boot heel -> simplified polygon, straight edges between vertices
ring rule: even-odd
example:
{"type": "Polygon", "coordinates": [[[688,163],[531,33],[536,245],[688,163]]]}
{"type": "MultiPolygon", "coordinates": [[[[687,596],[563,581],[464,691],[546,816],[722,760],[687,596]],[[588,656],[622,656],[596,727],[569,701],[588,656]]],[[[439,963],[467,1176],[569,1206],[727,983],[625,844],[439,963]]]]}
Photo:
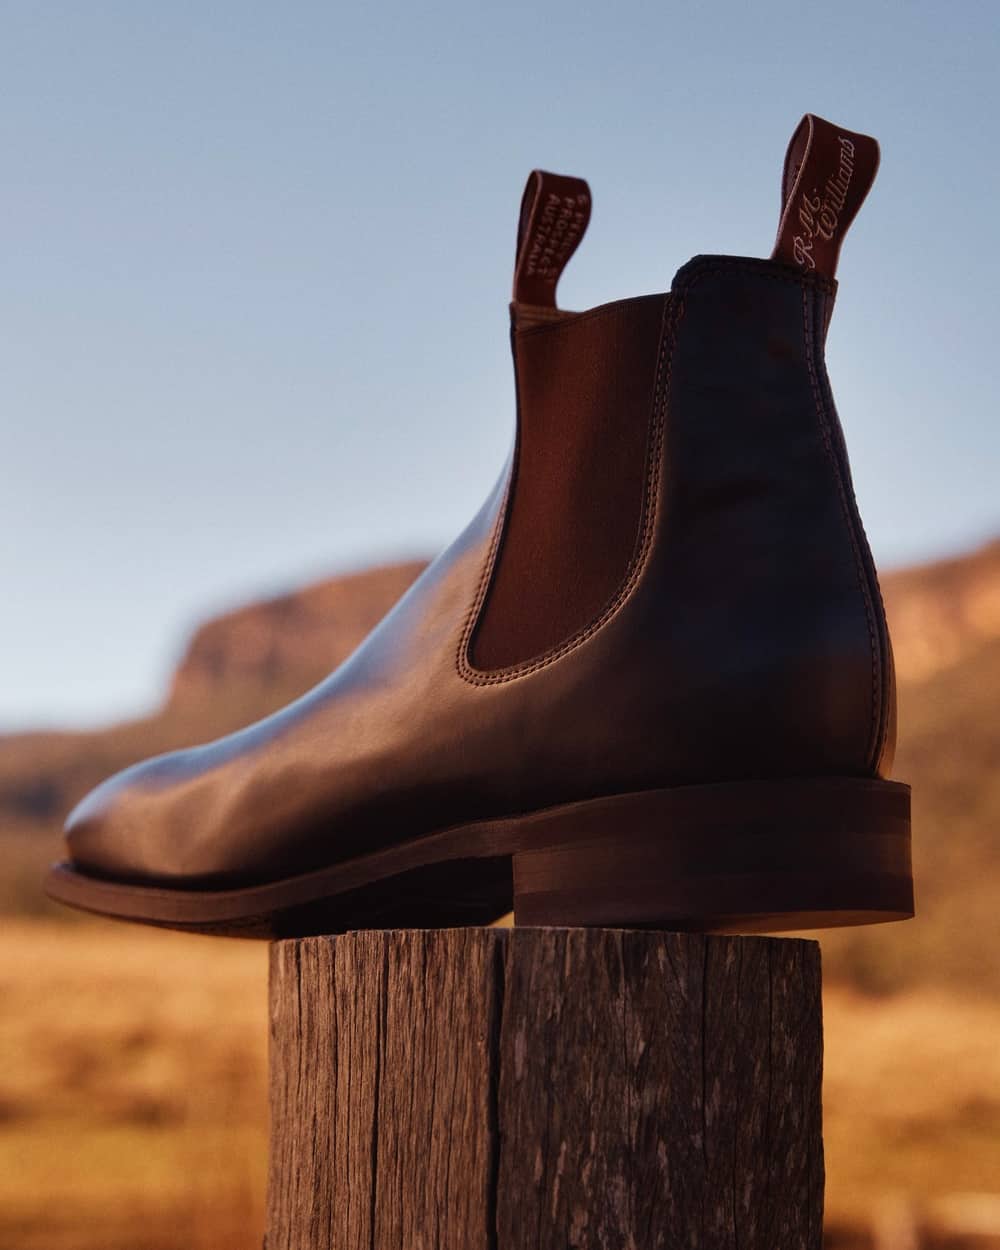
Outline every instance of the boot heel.
{"type": "Polygon", "coordinates": [[[532,817],[520,850],[513,855],[514,923],[522,925],[651,927],[720,932],[762,932],[862,924],[904,919],[914,915],[910,847],[910,789],[901,783],[851,778],[818,778],[720,784],[641,792],[589,801],[532,817]]]}

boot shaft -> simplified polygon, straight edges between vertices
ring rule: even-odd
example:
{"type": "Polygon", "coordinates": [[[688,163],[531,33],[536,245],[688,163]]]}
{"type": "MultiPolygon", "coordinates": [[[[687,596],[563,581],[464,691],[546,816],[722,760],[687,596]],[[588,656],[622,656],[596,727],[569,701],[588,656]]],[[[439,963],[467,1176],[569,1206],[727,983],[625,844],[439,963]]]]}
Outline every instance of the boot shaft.
{"type": "Polygon", "coordinates": [[[823,347],[836,289],[834,274],[840,243],[875,174],[878,148],[873,141],[807,117],[793,138],[784,170],[782,223],[772,260],[699,257],[679,270],[669,294],[620,301],[579,314],[565,313],[554,304],[557,281],[586,228],[591,202],[585,182],[536,173],[528,183],[520,228],[511,329],[518,398],[518,429],[505,514],[469,654],[474,669],[497,676],[534,672],[587,641],[616,613],[632,614],[637,639],[621,665],[642,669],[640,725],[648,726],[662,701],[665,752],[686,781],[728,770],[735,775],[813,774],[886,775],[892,763],[895,701],[890,648],[875,572],[855,502],[843,439],[828,382],[823,347]]]}

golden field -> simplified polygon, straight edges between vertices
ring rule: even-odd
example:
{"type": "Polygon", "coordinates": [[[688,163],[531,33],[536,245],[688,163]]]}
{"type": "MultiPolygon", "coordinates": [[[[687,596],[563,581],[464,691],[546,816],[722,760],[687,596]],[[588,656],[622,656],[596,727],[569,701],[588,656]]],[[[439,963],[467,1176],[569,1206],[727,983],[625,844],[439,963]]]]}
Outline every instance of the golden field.
{"type": "Polygon", "coordinates": [[[4,920],[0,936],[0,1250],[246,1250],[261,1244],[266,1170],[266,947],[100,925],[4,920]]]}
{"type": "MultiPolygon", "coordinates": [[[[266,1166],[266,946],[99,924],[5,921],[0,945],[0,1250],[248,1250],[261,1244],[266,1166]]],[[[1000,1170],[1000,1005],[929,987],[875,999],[833,985],[826,990],[826,1129],[829,1222],[833,1228],[864,1230],[896,1199],[997,1190],[1000,1170]]]]}

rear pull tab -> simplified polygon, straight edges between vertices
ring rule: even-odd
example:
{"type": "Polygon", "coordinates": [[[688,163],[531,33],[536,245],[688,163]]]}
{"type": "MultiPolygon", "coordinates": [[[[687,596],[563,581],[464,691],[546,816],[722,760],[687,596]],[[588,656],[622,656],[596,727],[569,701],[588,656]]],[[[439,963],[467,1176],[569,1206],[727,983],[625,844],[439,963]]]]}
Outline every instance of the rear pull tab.
{"type": "Polygon", "coordinates": [[[588,183],[581,179],[534,170],[529,177],[522,201],[518,235],[513,297],[515,303],[551,308],[556,308],[555,292],[560,276],[586,231],[590,219],[591,199],[588,183]]]}
{"type": "Polygon", "coordinates": [[[811,113],[803,117],[790,142],[784,165],[782,214],[772,259],[795,265],[829,279],[834,278],[842,241],[874,181],[879,162],[879,146],[874,138],[838,127],[811,113]]]}

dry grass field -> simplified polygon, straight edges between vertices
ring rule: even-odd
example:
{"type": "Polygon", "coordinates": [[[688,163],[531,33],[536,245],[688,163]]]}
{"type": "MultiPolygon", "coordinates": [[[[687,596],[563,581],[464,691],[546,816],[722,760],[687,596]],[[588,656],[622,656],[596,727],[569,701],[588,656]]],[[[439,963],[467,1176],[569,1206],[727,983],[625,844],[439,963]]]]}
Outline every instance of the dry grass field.
{"type": "Polygon", "coordinates": [[[0,938],[0,1250],[248,1250],[261,1244],[266,1160],[266,945],[219,942],[164,933],[87,924],[3,921],[0,938]]]}
{"type": "MultiPolygon", "coordinates": [[[[266,1160],[266,949],[264,944],[210,940],[111,925],[4,921],[0,948],[0,1250],[251,1250],[261,1243],[266,1160]]],[[[864,1227],[892,1198],[1000,1189],[1000,1006],[927,988],[878,999],[831,985],[826,998],[826,1126],[829,1218],[835,1225],[864,1227]]]]}

